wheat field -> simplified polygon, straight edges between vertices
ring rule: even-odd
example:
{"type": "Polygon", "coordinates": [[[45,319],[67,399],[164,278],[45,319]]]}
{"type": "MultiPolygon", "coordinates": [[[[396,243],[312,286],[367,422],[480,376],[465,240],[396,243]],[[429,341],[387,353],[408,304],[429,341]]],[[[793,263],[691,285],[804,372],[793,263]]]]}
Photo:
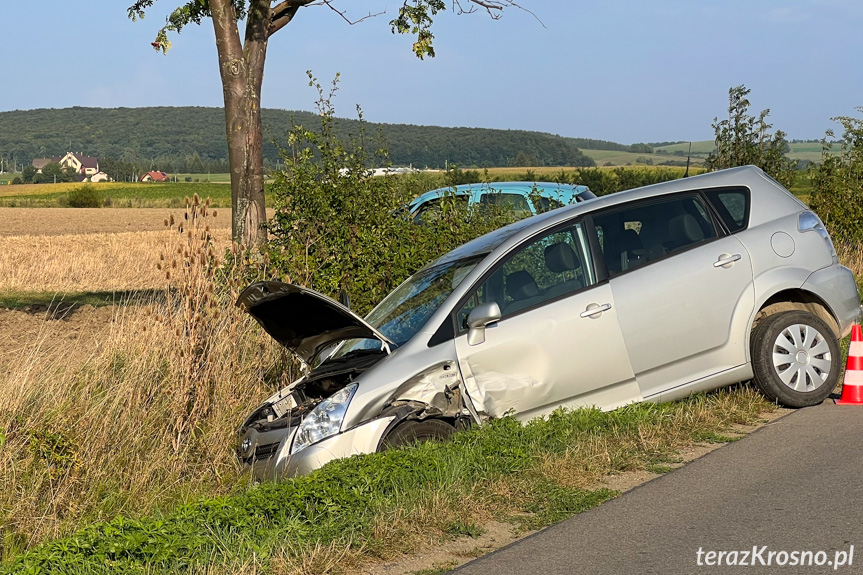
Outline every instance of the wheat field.
{"type": "MultiPolygon", "coordinates": [[[[178,221],[184,216],[181,210],[153,209],[126,209],[0,208],[0,292],[64,292],[123,291],[164,288],[165,279],[157,267],[160,252],[176,231],[168,230],[165,225],[172,217],[178,221]]],[[[222,254],[230,245],[230,212],[225,210],[209,220],[215,251],[222,254]]]]}

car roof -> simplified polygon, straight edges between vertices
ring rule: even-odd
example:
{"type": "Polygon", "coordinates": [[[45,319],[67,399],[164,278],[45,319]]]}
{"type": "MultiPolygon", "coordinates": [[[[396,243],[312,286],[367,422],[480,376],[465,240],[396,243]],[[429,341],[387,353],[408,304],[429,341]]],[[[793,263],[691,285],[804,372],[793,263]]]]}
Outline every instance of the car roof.
{"type": "Polygon", "coordinates": [[[425,192],[410,202],[409,207],[413,208],[418,205],[440,197],[448,193],[459,195],[466,195],[476,190],[492,189],[496,192],[504,192],[513,190],[530,191],[535,186],[541,190],[549,189],[561,191],[575,195],[589,189],[584,185],[575,185],[551,182],[506,181],[508,182],[492,182],[464,184],[452,187],[445,187],[425,192]]]}
{"type": "MultiPolygon", "coordinates": [[[[723,187],[742,186],[763,191],[774,189],[786,202],[784,207],[791,211],[795,209],[806,209],[805,205],[801,203],[779,184],[756,166],[742,166],[670,181],[610,194],[585,202],[566,206],[524,219],[498,229],[464,244],[458,247],[430,264],[432,266],[489,253],[511,240],[516,243],[538,232],[574,217],[601,209],[630,201],[677,192],[723,187]]],[[[756,225],[762,221],[750,221],[750,225],[756,225]]],[[[755,209],[751,218],[757,217],[755,209]]]]}

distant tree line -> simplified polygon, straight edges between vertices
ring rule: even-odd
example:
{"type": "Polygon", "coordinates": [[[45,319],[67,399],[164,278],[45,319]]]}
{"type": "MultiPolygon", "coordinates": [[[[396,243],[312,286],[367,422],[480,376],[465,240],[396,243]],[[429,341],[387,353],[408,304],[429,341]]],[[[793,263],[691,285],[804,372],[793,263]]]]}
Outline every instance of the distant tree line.
{"type": "MultiPolygon", "coordinates": [[[[36,158],[56,156],[72,151],[100,158],[100,168],[107,157],[116,161],[106,171],[116,179],[149,170],[184,173],[227,172],[227,147],[224,135],[224,112],[221,108],[181,107],[126,108],[109,109],[73,107],[75,108],[0,112],[0,153],[26,166],[36,158]]],[[[390,159],[394,165],[440,168],[452,163],[468,167],[491,167],[517,165],[521,161],[533,166],[593,166],[593,161],[582,153],[574,140],[546,133],[518,130],[497,130],[477,128],[451,128],[397,124],[382,124],[376,128],[389,146],[390,159]]],[[[265,166],[275,167],[282,161],[275,142],[284,145],[287,134],[293,125],[315,125],[319,118],[311,112],[264,109],[262,114],[266,135],[264,150],[265,166]]],[[[333,128],[337,136],[345,140],[358,129],[357,119],[335,119],[333,128]]]]}
{"type": "Polygon", "coordinates": [[[660,143],[656,144],[638,143],[627,145],[609,141],[583,138],[565,138],[577,147],[582,149],[614,151],[638,153],[653,153],[655,147],[666,145],[674,144],[679,142],[660,143]]]}

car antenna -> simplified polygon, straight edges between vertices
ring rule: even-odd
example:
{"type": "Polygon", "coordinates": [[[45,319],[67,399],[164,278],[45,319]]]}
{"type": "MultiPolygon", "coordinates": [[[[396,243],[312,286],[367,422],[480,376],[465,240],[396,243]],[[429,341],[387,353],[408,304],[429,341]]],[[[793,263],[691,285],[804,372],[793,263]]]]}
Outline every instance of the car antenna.
{"type": "Polygon", "coordinates": [[[692,143],[690,140],[689,145],[689,149],[687,157],[686,169],[683,178],[685,178],[689,177],[690,160],[691,154],[691,147],[692,143]]]}

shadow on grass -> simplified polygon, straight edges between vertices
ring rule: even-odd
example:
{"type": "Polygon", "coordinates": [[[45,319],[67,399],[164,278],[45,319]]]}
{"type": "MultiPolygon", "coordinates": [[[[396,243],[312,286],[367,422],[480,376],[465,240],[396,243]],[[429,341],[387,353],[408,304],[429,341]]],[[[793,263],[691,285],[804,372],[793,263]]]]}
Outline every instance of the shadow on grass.
{"type": "Polygon", "coordinates": [[[112,291],[75,292],[69,293],[47,292],[14,292],[0,293],[0,308],[23,311],[33,314],[49,314],[58,320],[69,316],[83,306],[102,307],[116,305],[145,305],[163,301],[165,294],[164,290],[147,289],[147,290],[112,291]]]}

